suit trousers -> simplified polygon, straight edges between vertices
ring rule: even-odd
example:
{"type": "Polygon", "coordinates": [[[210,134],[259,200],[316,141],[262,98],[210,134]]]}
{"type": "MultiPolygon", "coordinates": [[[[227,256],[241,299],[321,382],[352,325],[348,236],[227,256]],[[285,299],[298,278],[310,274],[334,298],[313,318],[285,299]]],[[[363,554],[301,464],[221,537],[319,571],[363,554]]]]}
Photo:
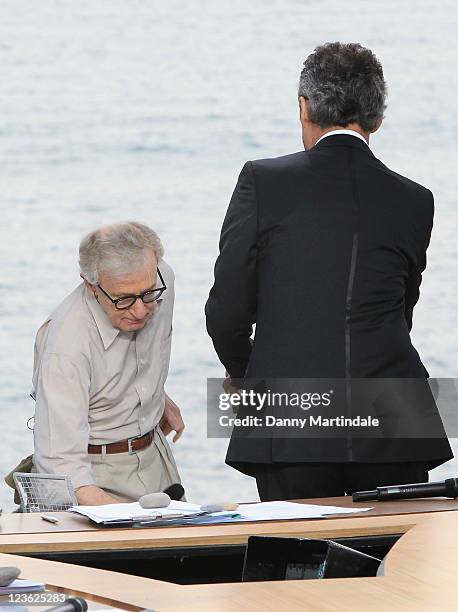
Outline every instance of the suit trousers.
{"type": "Polygon", "coordinates": [[[349,495],[356,491],[373,490],[379,486],[428,482],[428,471],[423,462],[379,463],[327,463],[285,463],[257,464],[254,470],[258,491],[261,501],[286,500],[310,498],[333,497],[349,495]]]}

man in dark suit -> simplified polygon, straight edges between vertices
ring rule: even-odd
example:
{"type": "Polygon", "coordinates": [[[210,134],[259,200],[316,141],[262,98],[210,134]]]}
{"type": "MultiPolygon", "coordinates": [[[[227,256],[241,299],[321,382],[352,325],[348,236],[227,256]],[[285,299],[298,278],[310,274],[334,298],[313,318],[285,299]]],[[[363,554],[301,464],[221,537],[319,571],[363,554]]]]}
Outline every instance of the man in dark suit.
{"type": "MultiPolygon", "coordinates": [[[[329,43],[319,47],[305,60],[298,89],[304,151],[278,158],[247,162],[242,169],[223,224],[214,282],[206,307],[207,328],[219,357],[231,379],[375,379],[420,380],[426,385],[427,373],[410,339],[413,308],[417,301],[433,222],[433,195],[426,188],[390,170],[369,149],[369,135],[379,129],[385,108],[386,88],[381,65],[371,51],[356,44],[329,43]],[[249,339],[256,323],[254,342],[249,339]]],[[[414,404],[412,418],[420,434],[402,438],[394,436],[368,440],[352,437],[312,439],[232,435],[226,462],[242,472],[255,476],[261,499],[287,499],[341,495],[382,485],[427,481],[429,470],[453,457],[438,414],[430,412],[423,424],[421,410],[416,414],[414,404]],[[430,437],[431,422],[436,433],[430,437]]],[[[403,405],[388,402],[388,411],[402,413],[403,405]]]]}

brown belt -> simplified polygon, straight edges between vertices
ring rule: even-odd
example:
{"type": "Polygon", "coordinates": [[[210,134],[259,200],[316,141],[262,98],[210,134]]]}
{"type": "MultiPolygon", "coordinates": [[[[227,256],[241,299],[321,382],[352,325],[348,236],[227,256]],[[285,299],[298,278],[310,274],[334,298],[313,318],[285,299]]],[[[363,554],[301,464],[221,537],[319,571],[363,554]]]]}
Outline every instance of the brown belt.
{"type": "Polygon", "coordinates": [[[140,437],[132,438],[104,445],[96,445],[88,444],[88,454],[104,454],[123,453],[127,452],[130,454],[143,449],[149,446],[153,440],[154,434],[152,431],[140,437]]]}

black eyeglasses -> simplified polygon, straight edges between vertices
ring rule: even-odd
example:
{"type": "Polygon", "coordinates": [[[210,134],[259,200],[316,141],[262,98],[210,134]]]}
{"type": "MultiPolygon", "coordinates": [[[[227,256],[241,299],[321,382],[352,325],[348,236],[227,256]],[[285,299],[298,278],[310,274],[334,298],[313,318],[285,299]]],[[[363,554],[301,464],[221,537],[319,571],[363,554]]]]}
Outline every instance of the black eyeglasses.
{"type": "Polygon", "coordinates": [[[162,287],[148,290],[140,294],[122,296],[121,298],[114,299],[104,290],[100,284],[96,285],[111,302],[112,302],[116,309],[120,310],[127,309],[133,306],[137,299],[141,299],[145,304],[149,304],[158,300],[166,289],[165,282],[160,272],[159,268],[157,268],[157,272],[161,282],[162,282],[162,287]]]}

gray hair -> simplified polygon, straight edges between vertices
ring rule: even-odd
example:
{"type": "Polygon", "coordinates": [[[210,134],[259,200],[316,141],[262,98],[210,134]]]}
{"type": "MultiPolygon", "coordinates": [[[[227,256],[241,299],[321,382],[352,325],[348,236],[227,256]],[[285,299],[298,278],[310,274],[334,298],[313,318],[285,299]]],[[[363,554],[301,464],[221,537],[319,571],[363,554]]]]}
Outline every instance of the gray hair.
{"type": "Polygon", "coordinates": [[[374,130],[379,120],[383,118],[387,89],[381,64],[372,51],[356,43],[347,43],[333,42],[319,46],[305,60],[299,83],[298,94],[309,100],[311,121],[323,128],[334,126],[344,127],[351,123],[357,123],[367,132],[374,130]]]}
{"type": "Polygon", "coordinates": [[[128,275],[135,271],[147,261],[148,249],[152,249],[158,262],[162,258],[164,251],[159,237],[152,229],[145,225],[137,222],[123,222],[99,228],[88,234],[81,242],[79,248],[79,264],[82,277],[92,284],[97,284],[103,272],[116,276],[128,275]]]}

